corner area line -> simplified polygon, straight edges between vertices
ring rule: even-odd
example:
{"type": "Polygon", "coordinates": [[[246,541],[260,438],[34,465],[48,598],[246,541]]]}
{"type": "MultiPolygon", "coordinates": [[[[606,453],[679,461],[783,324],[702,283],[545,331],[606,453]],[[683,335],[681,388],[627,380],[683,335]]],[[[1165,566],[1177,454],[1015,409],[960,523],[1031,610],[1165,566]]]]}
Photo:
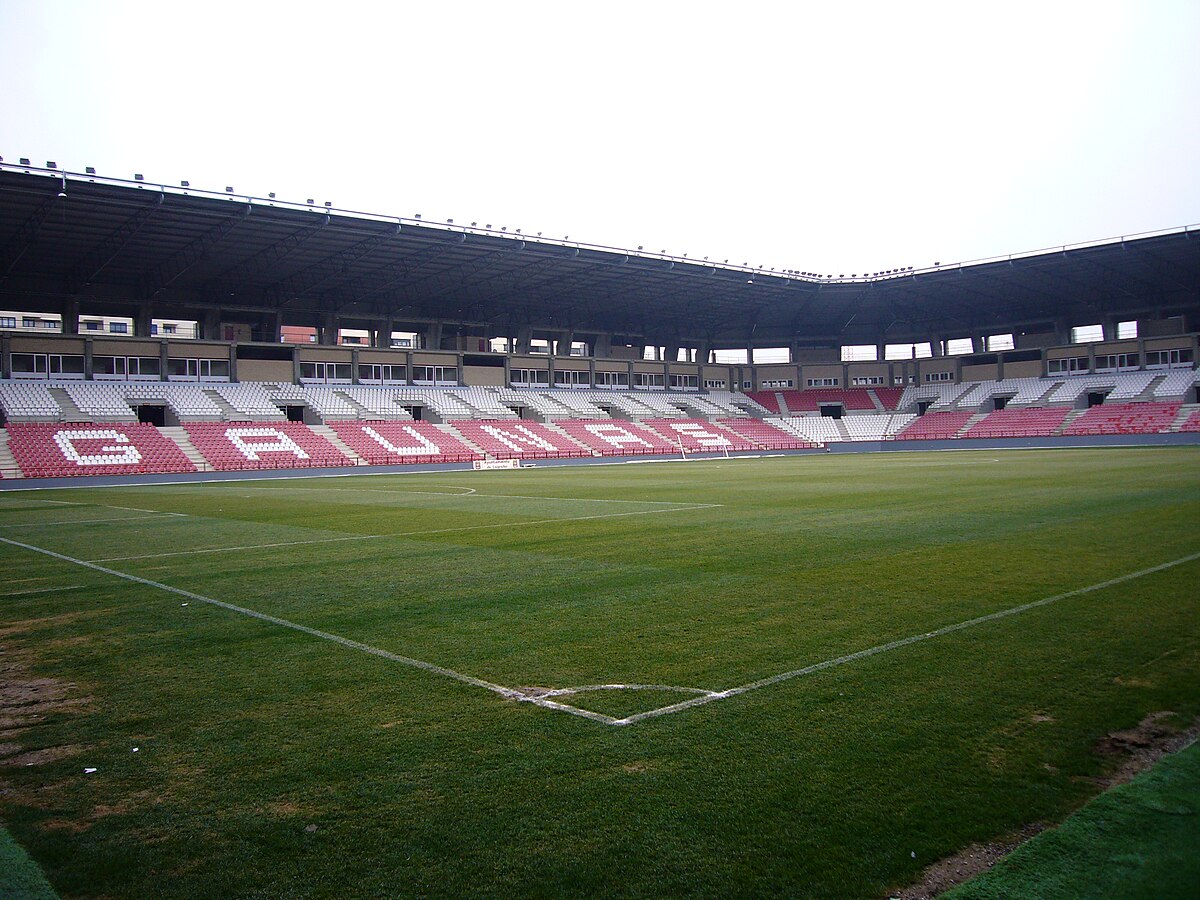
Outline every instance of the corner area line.
{"type": "Polygon", "coordinates": [[[614,721],[613,725],[628,725],[647,719],[666,715],[738,695],[827,669],[873,656],[1052,604],[1062,600],[1105,589],[1200,559],[1200,551],[1183,557],[1087,586],[953,624],[928,632],[916,634],[890,642],[765,678],[739,686],[697,697],[664,707],[636,714],[614,721]]]}

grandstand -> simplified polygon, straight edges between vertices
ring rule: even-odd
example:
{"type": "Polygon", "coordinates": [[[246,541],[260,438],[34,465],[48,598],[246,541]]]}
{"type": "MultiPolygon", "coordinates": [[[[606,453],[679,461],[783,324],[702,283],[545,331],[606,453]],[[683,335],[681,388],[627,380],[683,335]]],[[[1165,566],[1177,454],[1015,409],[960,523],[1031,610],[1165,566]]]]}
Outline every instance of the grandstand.
{"type": "Polygon", "coordinates": [[[1194,441],[1200,256],[1192,229],[1181,229],[962,266],[833,278],[795,272],[746,274],[742,268],[623,251],[419,220],[392,221],[332,209],[317,222],[309,206],[158,186],[150,217],[145,184],[0,162],[0,243],[13,262],[0,282],[0,308],[37,310],[57,331],[0,330],[0,426],[0,473],[9,479],[105,474],[186,476],[190,471],[255,471],[271,468],[341,469],[358,466],[468,465],[482,459],[573,460],[655,455],[893,449],[965,440],[1059,444],[1103,440],[1194,441]],[[505,283],[535,270],[557,288],[543,297],[500,292],[479,300],[473,286],[505,283]],[[127,335],[80,333],[83,304],[100,315],[134,314],[127,335]],[[314,345],[282,343],[283,330],[316,322],[314,345]],[[81,429],[120,437],[71,456],[81,429]],[[151,329],[151,309],[185,325],[164,336],[151,329]],[[756,347],[779,347],[787,362],[756,363],[756,347]],[[643,311],[635,326],[611,298],[617,293],[643,311]],[[1096,320],[1095,333],[1081,343],[1072,329],[1096,320]],[[988,336],[1005,331],[1008,349],[993,351],[988,336]],[[970,351],[948,354],[956,328],[970,351]],[[73,228],[55,213],[69,197],[73,228]],[[856,310],[848,326],[840,311],[852,297],[856,310]],[[571,327],[560,326],[563,305],[571,308],[571,327]],[[369,337],[343,343],[346,328],[369,337]],[[223,240],[235,222],[239,241],[223,240]],[[1032,299],[1044,312],[1029,319],[1032,299]],[[725,361],[739,347],[744,361],[725,361]]]}
{"type": "Polygon", "coordinates": [[[912,388],[886,395],[899,411],[858,411],[836,416],[821,414],[822,405],[837,401],[840,410],[865,403],[864,395],[821,390],[808,400],[785,399],[784,408],[809,407],[807,415],[774,416],[761,400],[739,393],[601,392],[474,387],[444,388],[337,386],[243,382],[206,385],[165,382],[0,381],[0,408],[14,447],[25,447],[33,423],[45,437],[36,453],[21,451],[7,466],[0,450],[0,471],[6,478],[170,474],[198,471],[256,471],[265,469],[468,464],[480,459],[569,460],[604,457],[888,447],[894,449],[916,442],[969,440],[1050,439],[1064,445],[1079,437],[1194,435],[1196,371],[1177,370],[1165,375],[1143,372],[1073,380],[1066,376],[964,382],[932,391],[912,388]],[[121,430],[121,446],[98,445],[85,461],[50,438],[56,433],[78,435],[89,428],[101,436],[109,424],[133,425],[150,410],[159,421],[121,430]],[[253,441],[229,438],[234,432],[254,426],[253,441]],[[141,458],[131,467],[126,445],[137,448],[141,458]],[[181,467],[178,453],[191,462],[181,467]]]}

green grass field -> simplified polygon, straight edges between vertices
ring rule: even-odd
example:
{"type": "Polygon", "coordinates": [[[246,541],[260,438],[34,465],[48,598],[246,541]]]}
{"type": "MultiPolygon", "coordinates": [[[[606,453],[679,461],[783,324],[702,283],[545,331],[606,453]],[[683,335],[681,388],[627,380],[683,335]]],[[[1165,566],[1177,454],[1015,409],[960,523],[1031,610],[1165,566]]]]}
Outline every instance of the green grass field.
{"type": "Polygon", "coordinates": [[[1098,790],[1091,779],[1115,763],[1092,752],[1099,736],[1168,709],[1182,728],[1200,709],[1200,450],[1190,448],[873,454],[0,494],[0,669],[0,818],[64,895],[100,896],[699,895],[882,896],[937,859],[1031,821],[1058,822],[1098,790]],[[658,686],[647,690],[594,690],[523,702],[545,690],[614,684],[658,686]],[[782,680],[771,679],[874,648],[886,649],[782,680]],[[1042,600],[1051,601],[954,630],[942,629],[1042,600]]]}

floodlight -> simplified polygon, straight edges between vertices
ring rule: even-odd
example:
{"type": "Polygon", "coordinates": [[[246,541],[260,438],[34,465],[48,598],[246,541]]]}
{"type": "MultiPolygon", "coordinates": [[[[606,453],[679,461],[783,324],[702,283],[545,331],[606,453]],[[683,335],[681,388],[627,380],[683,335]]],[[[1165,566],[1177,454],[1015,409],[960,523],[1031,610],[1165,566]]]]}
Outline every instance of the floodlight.
{"type": "Polygon", "coordinates": [[[454,223],[454,219],[453,218],[449,218],[448,220],[447,218],[447,224],[452,224],[454,223]]]}
{"type": "Polygon", "coordinates": [[[332,205],[330,201],[325,201],[324,205],[327,209],[332,207],[332,205]]]}
{"type": "Polygon", "coordinates": [[[20,158],[19,161],[20,165],[24,166],[28,166],[31,164],[29,158],[20,158]]]}
{"type": "Polygon", "coordinates": [[[144,181],[144,176],[145,175],[138,173],[134,175],[134,180],[139,182],[144,181]]]}
{"type": "Polygon", "coordinates": [[[231,186],[226,186],[225,189],[226,193],[233,193],[235,189],[231,186]]]}
{"type": "Polygon", "coordinates": [[[315,200],[312,198],[308,198],[306,202],[308,206],[309,205],[315,205],[315,200]]]}
{"type": "Polygon", "coordinates": [[[95,175],[96,171],[94,167],[88,166],[85,169],[85,173],[89,175],[95,175]]]}
{"type": "Polygon", "coordinates": [[[186,188],[190,187],[190,182],[186,180],[181,180],[180,184],[182,188],[186,188]]]}
{"type": "Polygon", "coordinates": [[[53,161],[47,161],[46,168],[51,169],[57,169],[57,163],[53,161]]]}
{"type": "Polygon", "coordinates": [[[270,200],[271,199],[275,199],[276,195],[275,192],[269,192],[268,196],[270,200]]]}

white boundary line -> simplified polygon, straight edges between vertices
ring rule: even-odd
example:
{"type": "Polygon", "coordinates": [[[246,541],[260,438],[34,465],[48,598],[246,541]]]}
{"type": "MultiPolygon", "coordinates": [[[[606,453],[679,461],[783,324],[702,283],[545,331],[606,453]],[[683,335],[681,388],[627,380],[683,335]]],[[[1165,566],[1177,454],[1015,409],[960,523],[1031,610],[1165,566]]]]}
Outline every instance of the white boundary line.
{"type": "Polygon", "coordinates": [[[132,582],[155,588],[307,634],[331,642],[497,693],[507,699],[530,703],[612,726],[625,726],[735,696],[869,657],[1021,613],[1066,599],[1101,590],[1200,559],[1200,552],[1090,585],[883,644],[720,691],[659,685],[618,684],[594,685],[550,690],[538,695],[494,683],[425,661],[400,655],[356,641],[233,604],[32,545],[0,536],[0,542],[132,582]],[[617,718],[555,701],[549,698],[583,692],[614,689],[671,690],[701,694],[688,700],[621,718],[617,718]]]}
{"type": "Polygon", "coordinates": [[[97,519],[64,520],[44,522],[13,523],[0,525],[0,528],[8,529],[13,528],[31,528],[60,525],[91,524],[153,519],[159,519],[181,515],[174,513],[159,513],[154,515],[146,515],[97,519]]]}
{"type": "MultiPolygon", "coordinates": [[[[519,495],[480,493],[477,489],[466,489],[461,494],[444,491],[395,490],[363,488],[339,488],[331,490],[326,488],[289,487],[287,490],[328,493],[337,493],[416,494],[487,499],[491,498],[506,499],[520,499],[588,503],[605,503],[686,506],[698,506],[681,501],[642,500],[602,498],[569,498],[549,496],[519,495]]],[[[265,487],[245,488],[252,491],[269,492],[265,487]]],[[[704,504],[706,508],[723,506],[723,504],[704,504]]]]}
{"type": "Polygon", "coordinates": [[[717,504],[617,513],[508,522],[396,533],[360,535],[354,535],[253,545],[174,551],[150,554],[92,559],[91,562],[110,562],[239,551],[316,544],[412,537],[499,528],[512,528],[528,525],[535,525],[661,514],[718,508],[717,504]]]}

